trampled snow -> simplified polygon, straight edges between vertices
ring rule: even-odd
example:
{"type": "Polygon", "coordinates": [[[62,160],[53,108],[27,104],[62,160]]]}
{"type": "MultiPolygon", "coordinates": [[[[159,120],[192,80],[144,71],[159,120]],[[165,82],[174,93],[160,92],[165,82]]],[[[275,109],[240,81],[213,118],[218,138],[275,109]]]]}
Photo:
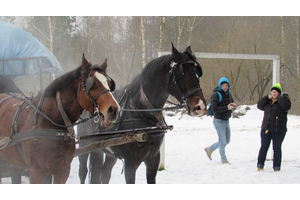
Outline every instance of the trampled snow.
{"type": "MultiPolygon", "coordinates": [[[[231,135],[231,142],[226,148],[226,154],[231,165],[227,165],[221,164],[220,156],[218,150],[214,151],[212,155],[212,160],[209,160],[204,150],[204,148],[217,141],[218,138],[212,122],[213,118],[208,116],[194,117],[179,113],[174,116],[166,115],[166,122],[174,127],[173,131],[168,131],[165,136],[165,170],[157,172],[157,184],[245,184],[265,184],[300,183],[300,135],[299,131],[300,125],[300,116],[288,115],[288,131],[282,146],[282,164],[280,172],[274,173],[272,166],[272,161],[266,161],[264,171],[258,172],[256,167],[258,153],[260,146],[260,127],[262,122],[263,112],[257,109],[256,104],[252,106],[240,106],[235,112],[245,113],[245,115],[230,119],[231,135]],[[251,109],[246,111],[246,107],[251,109]]],[[[111,181],[112,184],[121,184],[125,183],[124,174],[121,174],[123,166],[123,162],[119,159],[113,170],[111,181]]],[[[78,172],[78,158],[74,158],[70,175],[67,184],[75,184],[79,183],[78,172]]],[[[144,164],[142,163],[137,172],[136,179],[137,184],[146,184],[146,169],[144,164]]],[[[270,146],[267,159],[272,159],[272,147],[270,146]]]]}
{"type": "MultiPolygon", "coordinates": [[[[288,131],[282,146],[282,163],[280,172],[274,172],[272,166],[272,161],[266,161],[264,170],[258,172],[256,166],[258,153],[260,146],[260,128],[263,116],[263,112],[257,109],[256,105],[247,106],[243,105],[237,108],[236,112],[244,113],[245,115],[230,119],[231,135],[231,142],[226,148],[226,154],[231,165],[225,164],[221,164],[220,156],[218,150],[214,151],[212,155],[212,160],[209,160],[204,150],[204,148],[217,141],[217,135],[212,122],[213,118],[209,116],[195,117],[191,117],[185,114],[178,113],[172,116],[166,114],[166,122],[174,127],[173,131],[168,131],[165,136],[165,170],[158,172],[156,180],[158,184],[185,184],[185,189],[187,184],[223,184],[300,184],[300,135],[299,131],[300,125],[300,116],[288,115],[288,131]],[[251,109],[246,111],[246,107],[251,109]]],[[[112,172],[111,184],[125,184],[124,174],[121,174],[123,166],[123,162],[119,159],[112,172]]],[[[78,169],[78,159],[77,157],[72,161],[71,171],[66,184],[79,184],[78,169]]],[[[142,163],[137,172],[136,179],[136,184],[146,184],[146,172],[145,165],[142,163]]],[[[272,159],[272,147],[270,146],[267,158],[272,159]]],[[[192,185],[197,190],[198,186],[192,185]]],[[[23,177],[25,184],[27,179],[23,177]]],[[[260,191],[265,189],[258,188],[260,191]]]]}

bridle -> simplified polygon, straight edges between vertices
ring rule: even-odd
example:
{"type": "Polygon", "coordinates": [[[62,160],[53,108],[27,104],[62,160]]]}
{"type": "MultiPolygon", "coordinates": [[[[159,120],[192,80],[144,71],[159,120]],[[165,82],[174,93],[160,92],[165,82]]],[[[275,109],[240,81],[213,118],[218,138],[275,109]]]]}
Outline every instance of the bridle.
{"type": "Polygon", "coordinates": [[[94,84],[94,81],[92,76],[91,75],[93,70],[95,69],[99,69],[103,71],[104,73],[105,69],[104,68],[100,66],[95,66],[97,67],[92,67],[89,69],[90,71],[87,79],[85,83],[84,80],[84,74],[87,72],[83,71],[81,73],[81,82],[78,88],[77,97],[78,103],[79,101],[79,99],[80,87],[81,89],[82,87],[93,106],[92,109],[93,111],[95,107],[94,116],[94,121],[95,123],[99,122],[100,118],[100,114],[99,107],[100,107],[96,101],[101,95],[107,92],[113,92],[115,89],[115,83],[113,79],[107,75],[105,73],[105,77],[109,79],[111,81],[111,85],[110,89],[105,89],[100,92],[94,97],[91,95],[90,91],[94,84]]]}
{"type": "MultiPolygon", "coordinates": [[[[170,65],[171,68],[169,72],[168,83],[174,83],[179,90],[181,94],[181,102],[179,103],[183,104],[187,101],[188,97],[189,97],[196,93],[200,91],[201,93],[202,89],[200,87],[199,83],[199,79],[202,75],[202,71],[201,67],[198,62],[190,60],[180,63],[179,65],[173,60],[170,65]],[[183,65],[185,65],[186,64],[192,64],[193,71],[194,77],[197,82],[197,84],[199,87],[190,91],[187,91],[184,95],[184,93],[178,82],[181,78],[182,79],[185,75],[183,71],[183,65]]],[[[184,55],[188,57],[186,54],[182,54],[184,55]]]]}

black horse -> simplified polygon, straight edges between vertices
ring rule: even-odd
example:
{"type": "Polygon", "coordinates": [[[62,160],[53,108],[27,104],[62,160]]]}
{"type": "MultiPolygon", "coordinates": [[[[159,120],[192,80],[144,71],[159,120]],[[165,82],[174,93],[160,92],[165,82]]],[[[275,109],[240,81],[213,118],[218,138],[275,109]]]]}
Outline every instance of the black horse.
{"type": "MultiPolygon", "coordinates": [[[[161,111],[156,110],[163,107],[169,95],[175,97],[181,104],[186,106],[187,112],[190,116],[199,116],[203,114],[206,109],[206,102],[203,96],[199,79],[202,75],[202,69],[192,52],[190,47],[187,47],[185,52],[181,53],[172,45],[172,54],[160,57],[151,61],[146,65],[141,74],[134,78],[131,84],[120,90],[116,90],[113,94],[116,99],[123,110],[121,110],[119,120],[110,127],[110,129],[105,129],[92,122],[78,126],[78,135],[83,135],[106,131],[122,130],[157,126],[161,126],[165,124],[164,118],[161,111]],[[150,112],[143,112],[148,108],[150,112]],[[137,109],[143,111],[141,113],[137,109]],[[85,130],[85,127],[90,128],[85,130]]],[[[124,160],[124,168],[126,183],[135,183],[135,175],[137,169],[143,161],[146,166],[146,171],[147,183],[156,183],[156,177],[160,159],[160,148],[166,131],[148,132],[149,138],[145,143],[137,143],[135,142],[117,146],[113,146],[103,150],[98,150],[90,153],[90,157],[91,183],[108,183],[111,176],[111,171],[117,160],[119,158],[124,160]],[[103,164],[103,152],[107,155],[103,164]]],[[[87,173],[87,161],[88,155],[83,155],[78,157],[80,162],[79,171],[80,182],[84,184],[87,173]]]]}

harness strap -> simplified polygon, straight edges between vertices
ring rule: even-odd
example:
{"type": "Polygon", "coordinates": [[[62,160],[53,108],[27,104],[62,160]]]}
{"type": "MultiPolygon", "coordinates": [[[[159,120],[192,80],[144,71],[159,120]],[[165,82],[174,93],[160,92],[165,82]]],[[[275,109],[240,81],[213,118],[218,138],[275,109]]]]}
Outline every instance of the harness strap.
{"type": "Polygon", "coordinates": [[[58,140],[65,140],[69,138],[71,139],[70,133],[68,133],[66,129],[30,129],[23,131],[18,133],[17,132],[13,139],[13,140],[10,141],[9,145],[14,145],[27,140],[34,139],[41,139],[58,140]]]}
{"type": "Polygon", "coordinates": [[[68,132],[69,132],[71,137],[74,138],[75,138],[75,133],[73,127],[69,126],[71,125],[72,125],[72,124],[69,119],[66,113],[63,108],[60,96],[60,92],[58,90],[56,93],[56,99],[58,106],[58,110],[59,110],[62,117],[65,123],[68,127],[67,126],[68,132]]]}
{"type": "MultiPolygon", "coordinates": [[[[45,95],[43,93],[42,95],[39,102],[37,109],[38,110],[40,111],[44,100],[45,99],[45,95]]],[[[35,111],[34,116],[34,126],[36,126],[38,118],[39,115],[37,111],[35,111]]]]}
{"type": "Polygon", "coordinates": [[[183,96],[186,98],[187,98],[192,95],[198,92],[198,91],[202,91],[202,89],[201,88],[197,88],[193,90],[188,92],[183,96]]]}
{"type": "Polygon", "coordinates": [[[18,120],[19,115],[24,107],[29,104],[28,103],[28,102],[24,100],[25,101],[21,101],[23,102],[19,105],[17,110],[12,121],[11,128],[11,136],[12,138],[14,134],[15,135],[16,132],[18,132],[17,120],[18,120]]]}
{"type": "Polygon", "coordinates": [[[5,100],[10,98],[14,96],[8,96],[0,100],[0,104],[5,100]]]}
{"type": "MultiPolygon", "coordinates": [[[[141,101],[141,103],[145,106],[147,107],[145,108],[155,109],[146,96],[143,90],[142,85],[141,83],[140,85],[141,101]]],[[[164,122],[164,117],[162,116],[162,112],[152,111],[149,113],[152,114],[158,121],[158,125],[162,125],[166,124],[164,122]]]]}

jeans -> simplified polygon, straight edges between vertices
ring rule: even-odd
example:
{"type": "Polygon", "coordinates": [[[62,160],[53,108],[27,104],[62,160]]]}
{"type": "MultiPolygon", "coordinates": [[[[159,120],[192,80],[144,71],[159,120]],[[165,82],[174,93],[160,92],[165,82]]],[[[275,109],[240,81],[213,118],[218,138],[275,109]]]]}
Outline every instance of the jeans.
{"type": "Polygon", "coordinates": [[[208,148],[212,151],[217,150],[215,149],[219,148],[219,152],[221,157],[221,162],[223,162],[227,161],[227,158],[225,154],[225,149],[226,145],[230,143],[231,131],[230,132],[229,120],[223,120],[214,118],[213,121],[213,123],[218,135],[218,142],[214,143],[208,148]]]}
{"type": "Polygon", "coordinates": [[[264,132],[267,131],[263,129],[262,131],[261,129],[261,146],[258,157],[257,167],[259,168],[263,168],[266,158],[267,152],[269,148],[272,139],[273,143],[274,156],[273,165],[273,169],[276,170],[280,170],[281,166],[282,153],[281,149],[282,143],[285,137],[286,133],[287,132],[282,132],[270,131],[269,130],[267,134],[264,132]]]}

